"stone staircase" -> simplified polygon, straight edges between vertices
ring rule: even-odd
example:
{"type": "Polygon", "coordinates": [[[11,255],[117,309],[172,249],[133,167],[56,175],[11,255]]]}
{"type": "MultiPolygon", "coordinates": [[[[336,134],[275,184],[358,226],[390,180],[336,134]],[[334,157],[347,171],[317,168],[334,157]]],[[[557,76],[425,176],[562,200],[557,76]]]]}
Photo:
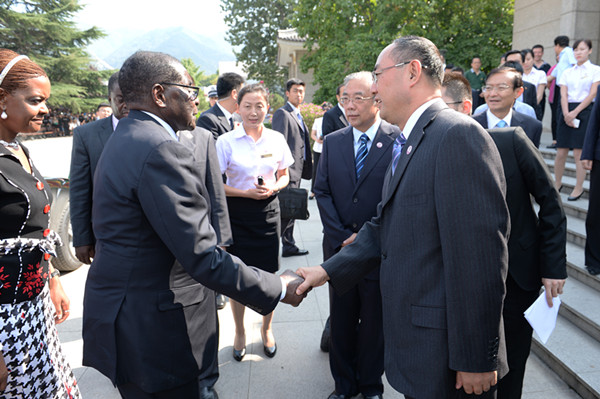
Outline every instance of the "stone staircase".
{"type": "MultiPolygon", "coordinates": [[[[567,201],[568,196],[575,184],[575,161],[570,153],[562,182],[564,187],[561,194],[564,209],[567,216],[567,269],[569,278],[566,283],[556,328],[547,343],[543,344],[535,333],[531,351],[538,356],[584,399],[600,399],[600,278],[590,275],[585,268],[584,259],[584,248],[586,240],[585,219],[587,214],[589,193],[589,172],[584,185],[584,195],[576,202],[567,201]]],[[[554,171],[555,150],[546,149],[543,143],[540,150],[551,171],[554,171]]]]}

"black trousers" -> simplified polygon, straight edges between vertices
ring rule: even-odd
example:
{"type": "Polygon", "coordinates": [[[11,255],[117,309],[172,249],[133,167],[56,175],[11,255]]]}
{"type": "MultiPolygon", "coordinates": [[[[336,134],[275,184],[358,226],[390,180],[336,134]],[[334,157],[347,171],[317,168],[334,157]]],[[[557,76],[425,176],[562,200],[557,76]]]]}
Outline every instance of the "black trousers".
{"type": "Polygon", "coordinates": [[[321,153],[313,151],[313,166],[312,173],[311,188],[311,192],[314,192],[314,186],[318,167],[318,163],[320,158],[321,153]]]}
{"type": "Polygon", "coordinates": [[[335,384],[335,390],[338,394],[351,395],[361,393],[366,396],[372,396],[383,393],[382,377],[384,369],[384,344],[382,320],[382,304],[379,280],[362,279],[360,283],[344,294],[338,296],[330,285],[330,339],[329,356],[330,368],[335,384]]]}
{"type": "Polygon", "coordinates": [[[586,233],[585,262],[586,266],[600,270],[600,183],[600,160],[594,160],[592,169],[590,175],[589,206],[586,221],[586,233]]]}
{"type": "Polygon", "coordinates": [[[517,399],[521,398],[522,388],[526,365],[527,360],[530,352],[533,331],[523,314],[526,309],[536,300],[539,295],[539,290],[531,291],[526,291],[520,288],[509,273],[506,282],[506,294],[503,311],[504,325],[509,373],[498,382],[498,399],[517,399]]]}
{"type": "Polygon", "coordinates": [[[148,393],[144,391],[137,385],[130,383],[120,385],[117,387],[123,399],[175,399],[173,398],[182,399],[195,399],[199,398],[201,386],[203,388],[202,382],[196,379],[176,388],[154,393],[148,393]]]}

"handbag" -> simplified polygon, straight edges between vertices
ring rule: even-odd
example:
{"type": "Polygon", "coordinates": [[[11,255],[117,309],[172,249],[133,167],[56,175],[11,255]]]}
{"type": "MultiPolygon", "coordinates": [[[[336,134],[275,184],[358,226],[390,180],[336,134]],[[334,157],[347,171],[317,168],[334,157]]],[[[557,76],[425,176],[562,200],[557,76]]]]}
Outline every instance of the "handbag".
{"type": "Polygon", "coordinates": [[[279,192],[278,196],[280,207],[280,217],[283,219],[292,219],[307,220],[310,215],[308,209],[308,190],[301,188],[294,188],[286,187],[279,192]]]}

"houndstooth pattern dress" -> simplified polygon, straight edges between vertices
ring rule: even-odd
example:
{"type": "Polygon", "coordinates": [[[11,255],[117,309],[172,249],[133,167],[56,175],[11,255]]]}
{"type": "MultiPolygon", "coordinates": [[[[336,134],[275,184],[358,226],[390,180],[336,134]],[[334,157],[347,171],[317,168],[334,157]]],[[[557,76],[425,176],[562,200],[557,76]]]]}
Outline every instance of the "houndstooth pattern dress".
{"type": "Polygon", "coordinates": [[[0,396],[4,399],[76,399],[81,397],[77,384],[70,367],[62,353],[54,321],[54,306],[50,299],[48,284],[47,283],[41,294],[32,300],[13,304],[0,304],[0,343],[2,352],[9,371],[8,385],[5,391],[0,392],[0,396]]]}

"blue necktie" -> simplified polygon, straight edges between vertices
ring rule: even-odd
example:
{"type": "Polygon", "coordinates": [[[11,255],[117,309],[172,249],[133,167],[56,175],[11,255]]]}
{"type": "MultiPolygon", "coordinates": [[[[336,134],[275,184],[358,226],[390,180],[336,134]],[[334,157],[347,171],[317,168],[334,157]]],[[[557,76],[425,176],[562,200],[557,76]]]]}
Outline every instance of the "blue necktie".
{"type": "Polygon", "coordinates": [[[303,118],[300,112],[298,112],[297,115],[298,121],[299,119],[300,124],[304,129],[305,125],[303,121],[303,118]]]}
{"type": "Polygon", "coordinates": [[[500,120],[496,125],[495,127],[498,128],[503,128],[507,126],[507,124],[504,120],[500,120]]]}
{"type": "Polygon", "coordinates": [[[355,163],[356,169],[356,173],[357,181],[360,177],[360,174],[365,162],[368,152],[367,144],[369,140],[369,138],[364,132],[359,139],[360,143],[356,156],[355,163]]]}
{"type": "Polygon", "coordinates": [[[397,137],[394,143],[392,154],[392,175],[394,174],[402,151],[402,149],[405,144],[407,140],[403,134],[403,132],[401,135],[397,137]]]}

